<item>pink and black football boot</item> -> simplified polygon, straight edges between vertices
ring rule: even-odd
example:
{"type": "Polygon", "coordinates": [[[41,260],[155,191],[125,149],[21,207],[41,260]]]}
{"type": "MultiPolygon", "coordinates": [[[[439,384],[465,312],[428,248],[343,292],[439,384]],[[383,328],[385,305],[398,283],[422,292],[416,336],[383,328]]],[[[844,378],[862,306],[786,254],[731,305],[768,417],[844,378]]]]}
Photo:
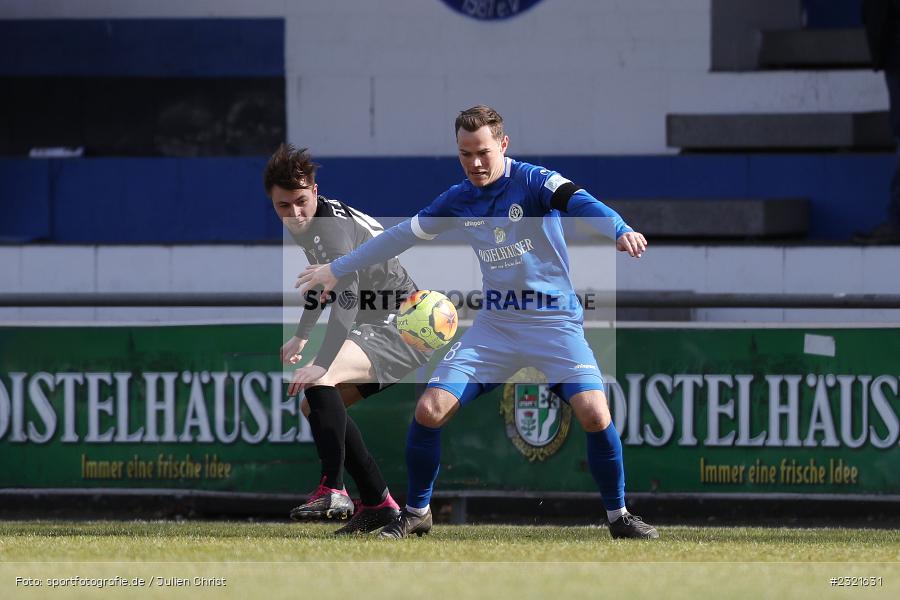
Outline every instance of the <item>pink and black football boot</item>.
{"type": "Polygon", "coordinates": [[[400,515],[399,506],[388,492],[387,498],[381,503],[376,506],[370,506],[359,504],[353,517],[346,525],[335,531],[335,535],[345,535],[370,533],[395,521],[400,515]]]}
{"type": "Polygon", "coordinates": [[[323,477],[318,487],[306,503],[294,508],[290,512],[290,517],[294,520],[337,519],[342,520],[354,515],[354,504],[347,493],[345,489],[338,490],[324,486],[325,478],[323,477]]]}

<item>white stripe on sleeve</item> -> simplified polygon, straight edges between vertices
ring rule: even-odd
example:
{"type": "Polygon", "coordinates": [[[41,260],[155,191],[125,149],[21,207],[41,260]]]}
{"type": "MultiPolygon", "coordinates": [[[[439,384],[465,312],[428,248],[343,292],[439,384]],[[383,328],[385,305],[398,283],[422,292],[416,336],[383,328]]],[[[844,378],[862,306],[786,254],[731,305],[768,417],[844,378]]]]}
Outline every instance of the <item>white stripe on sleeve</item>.
{"type": "Polygon", "coordinates": [[[350,210],[351,216],[359,225],[365,229],[374,237],[376,237],[384,231],[378,222],[364,214],[351,208],[350,210]]]}
{"type": "Polygon", "coordinates": [[[426,240],[432,240],[436,238],[438,234],[429,234],[422,229],[420,225],[418,215],[416,215],[411,218],[410,222],[412,231],[419,239],[426,240]]]}

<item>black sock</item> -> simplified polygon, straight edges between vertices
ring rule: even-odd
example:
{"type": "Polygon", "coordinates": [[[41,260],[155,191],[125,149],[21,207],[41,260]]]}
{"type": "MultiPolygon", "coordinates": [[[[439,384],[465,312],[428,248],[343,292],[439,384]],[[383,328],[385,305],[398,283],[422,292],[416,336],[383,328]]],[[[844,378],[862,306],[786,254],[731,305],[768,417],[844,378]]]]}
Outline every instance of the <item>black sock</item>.
{"type": "Polygon", "coordinates": [[[369,452],[364,442],[361,434],[355,422],[348,415],[346,425],[345,446],[346,450],[345,465],[347,471],[356,483],[363,505],[374,506],[380,504],[387,497],[387,484],[374,459],[369,452]]]}
{"type": "Polygon", "coordinates": [[[343,489],[343,464],[345,460],[345,446],[344,442],[347,426],[347,413],[340,394],[334,386],[315,386],[306,389],[305,393],[310,409],[309,421],[312,434],[321,463],[321,474],[327,487],[338,489],[343,489]]]}

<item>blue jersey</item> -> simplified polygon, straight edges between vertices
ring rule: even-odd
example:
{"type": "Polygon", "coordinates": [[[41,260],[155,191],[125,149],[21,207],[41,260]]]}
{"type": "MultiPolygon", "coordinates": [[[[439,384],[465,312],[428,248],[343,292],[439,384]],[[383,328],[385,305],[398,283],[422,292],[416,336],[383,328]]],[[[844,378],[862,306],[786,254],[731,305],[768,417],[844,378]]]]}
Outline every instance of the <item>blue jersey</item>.
{"type": "Polygon", "coordinates": [[[504,175],[488,186],[478,187],[467,180],[450,188],[415,216],[332,263],[334,276],[342,277],[363,267],[382,255],[394,256],[421,240],[430,240],[451,229],[461,231],[477,255],[483,276],[484,310],[481,317],[504,320],[524,318],[582,320],[583,312],[569,277],[569,259],[562,228],[561,209],[571,215],[604,219],[609,226],[607,233],[616,237],[630,230],[619,215],[582,190],[569,193],[563,207],[555,202],[557,192],[567,186],[574,190],[573,184],[558,173],[506,157],[504,175]]]}

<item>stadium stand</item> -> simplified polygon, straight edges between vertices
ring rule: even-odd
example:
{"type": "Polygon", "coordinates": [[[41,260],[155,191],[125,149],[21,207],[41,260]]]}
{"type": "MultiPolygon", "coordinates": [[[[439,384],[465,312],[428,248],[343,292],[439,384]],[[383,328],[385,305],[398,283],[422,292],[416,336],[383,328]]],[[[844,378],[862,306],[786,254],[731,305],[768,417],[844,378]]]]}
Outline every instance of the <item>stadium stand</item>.
{"type": "MultiPolygon", "coordinates": [[[[127,7],[113,18],[60,19],[33,9],[29,18],[0,21],[0,76],[14,93],[1,97],[0,189],[11,202],[0,228],[0,240],[60,243],[278,243],[278,231],[271,225],[257,179],[261,158],[285,134],[320,144],[319,156],[331,157],[321,175],[335,195],[355,198],[360,208],[381,217],[410,214],[454,173],[443,160],[429,157],[447,153],[441,128],[427,127],[435,139],[423,153],[391,140],[370,148],[371,139],[387,139],[394,118],[384,112],[394,93],[380,87],[397,75],[362,76],[348,61],[345,80],[323,75],[284,39],[286,26],[306,32],[306,21],[288,15],[251,18],[245,13],[222,13],[210,18],[128,18],[127,7]],[[343,81],[366,86],[338,88],[355,128],[351,135],[336,136],[315,119],[297,117],[297,102],[303,101],[309,115],[324,108],[318,95],[343,81]],[[402,198],[369,184],[396,152],[407,156],[402,198]],[[32,147],[81,146],[90,161],[51,159],[42,164],[21,159],[32,147]],[[149,200],[159,206],[158,214],[180,211],[183,227],[136,211],[149,200]],[[231,218],[209,219],[212,197],[231,218]],[[134,176],[153,184],[136,190],[126,184],[134,176]],[[377,109],[360,105],[378,95],[377,109]],[[344,149],[332,144],[345,136],[344,149]]],[[[795,110],[790,81],[803,86],[804,73],[770,71],[778,54],[763,35],[844,36],[790,50],[803,55],[793,67],[806,67],[822,90],[852,87],[864,71],[855,2],[747,2],[718,0],[712,3],[710,62],[714,72],[702,86],[706,98],[673,97],[667,105],[689,110],[669,110],[665,122],[645,108],[634,128],[622,129],[606,121],[591,144],[570,136],[543,135],[537,140],[513,136],[516,156],[549,163],[604,198],[672,201],[670,212],[678,212],[682,199],[725,200],[754,199],[759,207],[769,198],[804,198],[810,202],[808,240],[841,242],[879,222],[890,159],[884,152],[891,144],[883,112],[873,112],[862,96],[842,104],[851,110],[828,110],[809,99],[804,113],[795,110]],[[725,89],[715,90],[716,73],[753,68],[738,85],[748,92],[744,105],[761,105],[754,97],[782,85],[786,91],[769,100],[777,113],[723,111],[720,103],[732,104],[725,89]],[[728,152],[731,164],[716,156],[664,157],[667,146],[693,152],[728,152]],[[617,157],[614,149],[640,137],[657,140],[617,157]],[[818,54],[820,46],[852,61],[841,65],[818,54]],[[578,155],[552,148],[567,139],[578,155]],[[848,173],[821,186],[822,173],[848,173]],[[780,76],[755,85],[754,72],[780,76]],[[750,169],[751,177],[737,176],[733,169],[750,169]],[[850,79],[837,81],[838,66],[850,79]],[[845,210],[850,197],[855,210],[845,210]]],[[[709,231],[711,238],[743,239],[744,207],[730,218],[732,226],[709,231]]],[[[612,89],[634,87],[635,82],[601,65],[612,89]]],[[[639,37],[651,34],[639,12],[614,17],[629,21],[639,37]]],[[[633,55],[625,72],[647,72],[660,66],[633,55]]],[[[601,9],[596,35],[614,45],[617,33],[607,29],[601,9]]],[[[690,53],[676,66],[681,71],[705,61],[690,53]]],[[[343,55],[323,40],[319,51],[341,62],[343,55]]],[[[676,238],[684,236],[678,227],[656,234],[676,238]]],[[[685,44],[675,30],[666,33],[675,45],[685,44]]],[[[802,235],[802,228],[787,227],[787,237],[802,235]]],[[[593,108],[585,108],[576,119],[591,119],[593,108]]],[[[780,237],[778,228],[758,235],[780,237]]],[[[685,8],[681,19],[696,18],[685,8]]]]}
{"type": "MultiPolygon", "coordinates": [[[[898,294],[898,249],[850,246],[852,235],[882,220],[894,157],[885,120],[886,96],[882,79],[867,68],[853,1],[746,0],[537,3],[529,12],[501,24],[474,22],[435,1],[407,0],[389,3],[349,0],[310,12],[289,3],[217,3],[210,0],[159,0],[155,4],[85,0],[76,8],[23,0],[0,18],[0,84],[12,92],[0,98],[0,192],[5,210],[0,223],[0,293],[256,293],[281,291],[283,233],[260,184],[266,156],[281,139],[310,146],[323,166],[318,179],[324,191],[390,223],[428,203],[436,192],[461,179],[449,124],[459,109],[477,102],[495,103],[507,119],[514,157],[553,167],[608,202],[651,237],[651,249],[637,268],[619,261],[615,275],[619,290],[655,294],[898,294]],[[484,51],[525,63],[498,73],[471,73],[484,51]],[[33,148],[83,147],[83,155],[71,158],[26,158],[33,148]],[[487,50],[475,44],[491,26],[487,50]],[[555,87],[560,81],[571,87],[563,98],[555,87]]],[[[4,325],[57,322],[99,323],[279,322],[282,312],[251,307],[14,307],[0,307],[4,325]]],[[[862,310],[789,309],[770,307],[640,309],[618,314],[627,319],[775,324],[898,322],[900,307],[862,310]]],[[[445,260],[459,248],[441,245],[417,249],[406,261],[416,280],[467,291],[480,284],[476,258],[445,260]]],[[[209,362],[264,361],[265,351],[236,349],[206,351],[196,367],[172,367],[172,385],[209,379],[209,362]]],[[[816,337],[811,352],[787,345],[784,372],[826,363],[816,337]]],[[[453,519],[464,520],[480,494],[443,490],[453,519]]],[[[682,355],[706,365],[724,353],[699,335],[682,355]]],[[[575,228],[571,259],[591,264],[590,232],[575,228]]],[[[261,369],[245,385],[248,396],[267,381],[261,369]]],[[[582,288],[611,275],[586,269],[582,288]]],[[[123,354],[143,359],[126,330],[123,354]]],[[[659,481],[644,476],[642,490],[654,496],[659,481]]],[[[34,501],[26,492],[17,509],[34,501]]]]}

